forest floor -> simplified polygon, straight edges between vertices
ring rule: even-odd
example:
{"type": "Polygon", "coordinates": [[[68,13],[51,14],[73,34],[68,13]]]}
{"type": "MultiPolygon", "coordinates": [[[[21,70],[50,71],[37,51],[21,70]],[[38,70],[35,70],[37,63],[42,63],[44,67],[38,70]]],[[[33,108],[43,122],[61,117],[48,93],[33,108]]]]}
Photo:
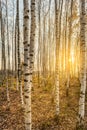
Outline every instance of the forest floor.
{"type": "MultiPolygon", "coordinates": [[[[56,118],[55,113],[55,108],[54,95],[51,82],[49,81],[48,85],[43,87],[41,86],[38,87],[37,83],[37,79],[34,79],[34,86],[32,90],[32,130],[75,130],[76,126],[78,109],[79,95],[80,85],[78,79],[72,79],[70,83],[69,94],[68,98],[66,95],[66,89],[65,84],[62,83],[60,86],[60,112],[59,119],[56,118]]],[[[0,130],[25,130],[24,127],[23,109],[21,107],[19,92],[14,89],[14,87],[10,87],[10,109],[8,109],[8,104],[6,98],[6,88],[4,87],[0,87],[0,130]]],[[[87,125],[85,129],[86,130],[87,130],[87,125]]]]}

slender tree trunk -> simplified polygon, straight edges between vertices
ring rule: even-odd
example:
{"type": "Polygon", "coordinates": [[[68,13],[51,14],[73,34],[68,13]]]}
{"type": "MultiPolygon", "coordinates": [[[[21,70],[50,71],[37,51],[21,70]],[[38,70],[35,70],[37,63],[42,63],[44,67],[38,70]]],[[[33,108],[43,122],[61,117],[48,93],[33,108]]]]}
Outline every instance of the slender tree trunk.
{"type": "Polygon", "coordinates": [[[9,88],[10,78],[9,80],[10,76],[9,77],[10,69],[10,55],[9,42],[9,36],[8,23],[8,1],[6,0],[6,12],[7,26],[7,40],[8,52],[7,56],[8,56],[7,66],[6,77],[7,81],[6,82],[7,91],[7,95],[8,107],[9,107],[10,103],[9,105],[10,101],[9,92],[9,88]]]}
{"type": "Polygon", "coordinates": [[[14,71],[14,0],[13,3],[13,20],[12,33],[12,75],[14,71]]]}
{"type": "MultiPolygon", "coordinates": [[[[20,67],[20,32],[19,25],[20,27],[19,22],[19,0],[17,0],[17,20],[16,18],[17,22],[17,26],[16,24],[17,28],[17,36],[16,34],[17,38],[17,53],[18,55],[17,54],[18,58],[18,79],[20,83],[20,70],[21,72],[20,67]]],[[[19,85],[19,87],[20,87],[20,86],[19,85]]]]}
{"type": "Polygon", "coordinates": [[[40,39],[41,33],[41,0],[39,0],[38,5],[39,3],[38,8],[38,25],[39,27],[38,36],[39,34],[38,39],[38,64],[37,62],[38,66],[38,88],[40,85],[40,53],[41,49],[40,51],[41,47],[40,49],[41,44],[40,46],[41,42],[41,37],[40,39]]]}
{"type": "MultiPolygon", "coordinates": [[[[59,30],[58,25],[58,21],[59,23],[58,19],[59,15],[58,14],[58,8],[57,4],[58,6],[57,0],[55,0],[55,17],[56,31],[56,71],[55,80],[56,94],[56,114],[58,117],[59,113],[59,64],[58,66],[59,62],[59,42],[58,44],[59,39],[59,35],[58,32],[59,34],[58,28],[59,30]]],[[[61,26],[61,25],[60,24],[60,26],[61,26]]]]}
{"type": "Polygon", "coordinates": [[[22,85],[21,76],[22,78],[21,73],[21,63],[20,59],[21,61],[20,56],[20,31],[19,18],[19,0],[17,0],[17,48],[18,56],[17,54],[18,58],[18,79],[17,77],[18,82],[16,83],[18,83],[18,87],[20,91],[20,95],[22,106],[24,104],[23,100],[23,96],[22,92],[23,94],[22,89],[22,85]]]}
{"type": "Polygon", "coordinates": [[[81,53],[81,88],[80,92],[79,107],[79,111],[78,122],[79,128],[83,128],[84,127],[84,123],[85,109],[85,99],[86,85],[86,58],[87,60],[86,53],[86,48],[85,33],[85,23],[86,25],[85,18],[85,0],[82,0],[81,3],[81,7],[80,22],[81,27],[80,34],[80,39],[81,53]]]}
{"type": "Polygon", "coordinates": [[[59,59],[59,52],[60,44],[60,40],[61,36],[60,38],[61,34],[61,22],[62,14],[63,4],[63,0],[61,1],[61,5],[59,0],[59,6],[57,0],[55,0],[55,20],[56,24],[55,22],[56,26],[56,61],[55,70],[56,70],[55,74],[56,72],[55,77],[55,81],[56,95],[56,114],[58,117],[59,113],[59,62],[60,64],[59,59]],[[60,7],[60,11],[59,9],[60,7]]]}
{"type": "Polygon", "coordinates": [[[1,41],[2,45],[1,43],[2,47],[2,50],[1,48],[2,53],[1,60],[1,66],[2,78],[2,84],[3,86],[3,81],[4,77],[3,72],[3,64],[4,66],[3,62],[3,58],[4,60],[3,55],[3,29],[2,25],[3,27],[2,14],[2,9],[1,0],[0,1],[0,23],[1,31],[0,29],[1,33],[1,41]]]}
{"type": "MultiPolygon", "coordinates": [[[[67,84],[66,95],[68,96],[69,95],[69,91],[70,79],[70,59],[71,57],[70,56],[71,52],[70,54],[71,50],[71,38],[72,24],[72,12],[73,4],[73,0],[71,0],[71,7],[70,14],[71,12],[70,16],[69,27],[69,36],[68,40],[69,38],[68,47],[68,59],[67,72],[67,84]]],[[[69,5],[69,4],[68,3],[68,5],[69,5]]]]}
{"type": "Polygon", "coordinates": [[[29,45],[30,47],[29,42],[29,5],[28,0],[24,0],[24,106],[25,110],[24,108],[25,114],[25,129],[27,130],[31,130],[31,90],[30,77],[30,73],[31,75],[29,68],[30,67],[29,60],[29,45]]]}
{"type": "Polygon", "coordinates": [[[18,80],[17,67],[17,16],[16,14],[15,25],[15,72],[16,84],[16,88],[18,92],[19,89],[18,80]]]}

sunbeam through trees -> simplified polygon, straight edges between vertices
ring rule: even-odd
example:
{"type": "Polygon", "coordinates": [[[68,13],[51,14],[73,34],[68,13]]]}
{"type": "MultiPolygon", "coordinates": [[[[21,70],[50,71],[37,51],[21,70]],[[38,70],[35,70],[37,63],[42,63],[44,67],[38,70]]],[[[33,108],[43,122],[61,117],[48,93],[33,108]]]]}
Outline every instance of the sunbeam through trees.
{"type": "Polygon", "coordinates": [[[87,26],[87,0],[0,0],[0,130],[87,130],[87,89],[86,91],[87,83],[87,26]]]}

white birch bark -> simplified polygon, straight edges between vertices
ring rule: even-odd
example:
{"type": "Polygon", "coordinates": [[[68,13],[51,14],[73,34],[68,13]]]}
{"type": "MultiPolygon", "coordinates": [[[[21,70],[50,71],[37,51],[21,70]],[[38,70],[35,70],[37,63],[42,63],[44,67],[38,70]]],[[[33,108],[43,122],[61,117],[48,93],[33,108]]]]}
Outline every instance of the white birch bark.
{"type": "Polygon", "coordinates": [[[19,87],[18,85],[20,91],[20,95],[22,106],[24,104],[23,101],[23,95],[22,92],[23,94],[22,89],[22,85],[21,76],[22,78],[21,73],[21,65],[20,52],[20,29],[19,16],[19,0],[17,0],[17,47],[18,51],[17,49],[18,55],[18,83],[19,87]]]}
{"type": "Polygon", "coordinates": [[[6,77],[6,85],[7,91],[7,95],[8,107],[10,105],[10,101],[9,90],[9,81],[10,83],[9,77],[10,63],[10,56],[9,43],[9,36],[8,23],[8,1],[6,0],[6,11],[7,25],[7,39],[8,53],[8,59],[7,64],[6,77]]]}
{"type": "Polygon", "coordinates": [[[58,59],[59,61],[59,47],[58,40],[59,42],[59,37],[57,36],[59,36],[58,32],[59,34],[58,29],[58,13],[57,0],[55,0],[55,16],[56,30],[56,66],[55,70],[56,68],[55,82],[55,89],[56,103],[56,115],[59,115],[59,66],[58,63],[59,65],[58,59]]]}
{"type": "Polygon", "coordinates": [[[84,126],[84,122],[85,110],[85,99],[86,85],[86,49],[85,34],[85,23],[86,25],[85,18],[85,0],[82,0],[81,3],[81,9],[80,20],[81,29],[80,32],[81,30],[80,35],[81,40],[80,38],[81,53],[81,88],[80,92],[79,107],[79,115],[78,120],[79,118],[78,122],[79,120],[79,126],[81,127],[82,126],[83,127],[84,126]]]}
{"type": "Polygon", "coordinates": [[[25,118],[25,129],[27,130],[31,130],[31,89],[30,78],[29,63],[29,5],[28,0],[24,0],[24,104],[25,118]]]}

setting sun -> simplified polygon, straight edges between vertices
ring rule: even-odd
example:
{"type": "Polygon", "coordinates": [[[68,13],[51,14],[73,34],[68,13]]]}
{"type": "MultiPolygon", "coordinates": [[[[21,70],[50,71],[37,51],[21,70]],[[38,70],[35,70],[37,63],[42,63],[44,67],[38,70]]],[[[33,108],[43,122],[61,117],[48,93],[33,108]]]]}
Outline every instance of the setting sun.
{"type": "Polygon", "coordinates": [[[87,130],[87,94],[86,90],[87,86],[87,0],[0,0],[0,130],[87,130]]]}

